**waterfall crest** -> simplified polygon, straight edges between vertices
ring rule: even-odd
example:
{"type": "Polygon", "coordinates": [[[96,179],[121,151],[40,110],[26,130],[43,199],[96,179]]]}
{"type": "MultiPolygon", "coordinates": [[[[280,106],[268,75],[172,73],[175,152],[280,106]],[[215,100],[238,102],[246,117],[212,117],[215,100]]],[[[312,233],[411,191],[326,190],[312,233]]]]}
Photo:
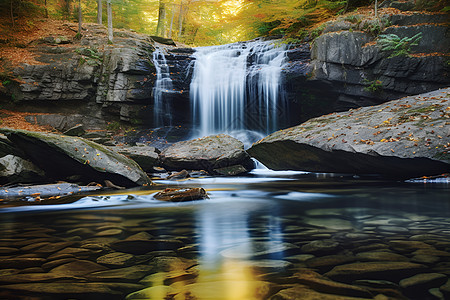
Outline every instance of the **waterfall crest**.
{"type": "Polygon", "coordinates": [[[284,45],[276,46],[273,41],[260,41],[255,41],[217,46],[197,48],[194,54],[195,62],[190,89],[191,110],[195,135],[202,136],[220,133],[230,133],[246,129],[250,129],[259,133],[267,134],[277,129],[278,118],[280,113],[286,110],[284,98],[281,88],[281,72],[286,59],[285,49],[284,45]]]}

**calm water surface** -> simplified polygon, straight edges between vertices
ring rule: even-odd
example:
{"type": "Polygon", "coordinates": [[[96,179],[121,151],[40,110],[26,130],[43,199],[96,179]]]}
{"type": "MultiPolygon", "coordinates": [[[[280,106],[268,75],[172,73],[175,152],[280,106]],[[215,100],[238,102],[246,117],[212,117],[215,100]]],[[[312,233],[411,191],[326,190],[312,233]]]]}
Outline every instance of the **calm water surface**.
{"type": "Polygon", "coordinates": [[[114,194],[85,197],[70,204],[27,206],[0,208],[1,227],[0,240],[0,299],[306,299],[373,299],[445,299],[450,291],[448,280],[450,273],[450,185],[445,181],[434,183],[384,181],[374,178],[292,172],[273,172],[260,170],[247,177],[219,178],[200,178],[181,181],[158,181],[158,185],[146,190],[127,190],[125,194],[114,194]],[[168,186],[193,187],[201,186],[207,190],[211,199],[182,203],[158,202],[151,197],[154,193],[168,186]]]}

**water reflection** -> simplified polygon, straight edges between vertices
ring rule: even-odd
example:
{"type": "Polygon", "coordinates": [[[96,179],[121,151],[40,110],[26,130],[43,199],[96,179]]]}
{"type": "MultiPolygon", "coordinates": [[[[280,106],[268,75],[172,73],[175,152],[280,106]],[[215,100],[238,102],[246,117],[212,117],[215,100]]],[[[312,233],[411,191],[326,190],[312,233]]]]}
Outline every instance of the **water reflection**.
{"type": "MultiPolygon", "coordinates": [[[[61,299],[125,299],[172,299],[268,299],[273,296],[283,299],[301,299],[300,295],[322,299],[354,296],[360,298],[431,299],[427,288],[417,290],[401,287],[400,282],[416,275],[435,276],[432,288],[437,289],[444,285],[450,274],[450,202],[447,186],[414,184],[326,176],[321,179],[312,174],[282,175],[280,181],[272,174],[267,181],[254,180],[236,184],[223,179],[196,181],[210,193],[209,200],[184,203],[155,202],[152,196],[162,185],[154,189],[122,195],[100,195],[83,198],[74,203],[57,206],[39,206],[47,212],[32,212],[21,206],[15,210],[2,209],[0,231],[0,299],[33,297],[39,299],[53,299],[56,292],[61,299]],[[381,282],[387,286],[380,291],[381,282]]],[[[172,186],[190,185],[188,181],[172,182],[172,186]]]]}

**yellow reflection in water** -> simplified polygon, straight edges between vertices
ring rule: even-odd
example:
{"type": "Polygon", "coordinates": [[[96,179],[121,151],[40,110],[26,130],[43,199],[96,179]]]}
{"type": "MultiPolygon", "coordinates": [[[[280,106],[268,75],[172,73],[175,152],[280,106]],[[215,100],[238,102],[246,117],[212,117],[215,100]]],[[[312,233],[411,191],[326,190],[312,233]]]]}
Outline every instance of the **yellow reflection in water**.
{"type": "Polygon", "coordinates": [[[268,298],[270,287],[270,283],[258,280],[252,267],[245,261],[233,260],[229,259],[224,261],[217,269],[203,268],[201,264],[188,271],[199,275],[195,278],[174,282],[170,286],[164,285],[171,276],[173,276],[173,272],[163,272],[154,274],[147,277],[145,283],[153,286],[141,291],[139,296],[136,294],[128,299],[156,299],[161,300],[165,299],[186,300],[196,299],[201,300],[258,300],[268,298]]]}

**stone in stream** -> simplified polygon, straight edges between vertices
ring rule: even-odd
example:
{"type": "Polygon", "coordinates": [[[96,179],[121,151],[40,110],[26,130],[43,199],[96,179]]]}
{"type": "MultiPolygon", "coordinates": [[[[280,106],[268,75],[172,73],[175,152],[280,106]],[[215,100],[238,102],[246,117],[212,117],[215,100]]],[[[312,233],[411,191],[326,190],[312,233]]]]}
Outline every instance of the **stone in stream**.
{"type": "Polygon", "coordinates": [[[10,247],[0,247],[0,255],[6,255],[13,254],[19,252],[19,249],[18,248],[10,247]]]}
{"type": "Polygon", "coordinates": [[[450,158],[446,149],[448,133],[447,118],[450,114],[446,109],[450,98],[449,88],[391,101],[375,106],[365,107],[343,112],[338,112],[312,119],[300,125],[275,132],[254,144],[247,152],[272,170],[296,170],[318,172],[364,174],[381,174],[389,177],[412,178],[427,175],[437,175],[450,172],[450,158]]]}
{"type": "MultiPolygon", "coordinates": [[[[355,300],[355,297],[330,294],[326,293],[319,292],[302,285],[297,284],[291,287],[283,289],[278,292],[274,295],[269,298],[269,300],[292,300],[294,299],[309,300],[355,300]]],[[[366,298],[359,297],[359,299],[374,299],[371,295],[370,297],[366,298]]]]}
{"type": "Polygon", "coordinates": [[[340,265],[335,267],[324,275],[339,282],[351,282],[358,279],[380,279],[396,281],[400,280],[424,271],[426,267],[419,264],[407,262],[372,262],[358,263],[359,262],[350,264],[340,265]]]}
{"type": "Polygon", "coordinates": [[[294,245],[289,243],[267,242],[254,242],[252,243],[243,243],[237,246],[232,247],[224,250],[219,253],[224,257],[235,259],[244,259],[254,257],[261,257],[268,256],[272,257],[277,255],[286,254],[292,251],[297,251],[298,247],[294,245]]]}
{"type": "Polygon", "coordinates": [[[445,284],[440,287],[440,290],[444,296],[444,297],[449,298],[450,296],[450,278],[445,284]]]}
{"type": "Polygon", "coordinates": [[[76,259],[72,257],[68,257],[70,258],[64,258],[50,261],[42,265],[42,268],[47,271],[48,271],[58,266],[69,263],[75,261],[76,261],[76,259]]]}
{"type": "Polygon", "coordinates": [[[209,198],[206,192],[203,188],[167,188],[162,191],[155,194],[154,198],[161,201],[176,202],[181,202],[199,200],[205,199],[209,198]]]}
{"type": "Polygon", "coordinates": [[[85,282],[80,283],[78,282],[66,282],[44,283],[40,282],[38,283],[28,283],[4,285],[1,286],[2,291],[20,291],[40,297],[47,296],[52,299],[57,299],[61,298],[66,299],[107,299],[116,300],[123,299],[123,294],[144,288],[143,286],[138,284],[122,283],[115,283],[103,282],[99,283],[85,282]]]}
{"type": "Polygon", "coordinates": [[[310,242],[306,244],[301,247],[301,251],[306,253],[319,254],[331,254],[336,253],[340,246],[338,242],[331,239],[326,239],[328,240],[317,240],[310,242]]]}
{"type": "Polygon", "coordinates": [[[61,180],[74,176],[81,176],[82,180],[88,183],[92,181],[105,180],[110,180],[118,185],[130,187],[140,185],[148,185],[152,183],[144,171],[140,168],[138,164],[125,156],[108,149],[103,146],[79,137],[74,137],[45,133],[33,132],[21,130],[2,129],[1,132],[7,135],[8,139],[25,152],[28,157],[38,166],[45,171],[48,176],[61,180]]]}
{"type": "Polygon", "coordinates": [[[356,258],[360,260],[361,261],[408,261],[409,259],[405,256],[388,251],[372,251],[370,252],[361,252],[357,254],[356,253],[356,258]]]}
{"type": "Polygon", "coordinates": [[[64,280],[69,281],[82,281],[85,279],[78,277],[74,274],[69,274],[47,273],[25,273],[23,274],[17,274],[2,276],[0,278],[0,283],[18,283],[41,282],[48,282],[64,280]]]}
{"type": "Polygon", "coordinates": [[[357,261],[357,257],[350,255],[329,255],[325,256],[316,257],[306,260],[305,262],[307,266],[314,269],[318,269],[322,271],[328,271],[333,267],[337,265],[347,264],[353,262],[357,261]]]}
{"type": "Polygon", "coordinates": [[[371,298],[372,294],[367,290],[363,288],[343,283],[333,281],[316,273],[306,272],[299,272],[294,274],[297,282],[303,284],[316,291],[331,294],[346,296],[367,298],[371,298]]]}
{"type": "Polygon", "coordinates": [[[96,260],[98,264],[114,267],[124,267],[129,266],[134,263],[136,259],[134,255],[126,253],[117,252],[113,252],[99,257],[96,260]]]}
{"type": "Polygon", "coordinates": [[[192,140],[175,143],[161,152],[160,156],[160,160],[164,168],[168,170],[181,170],[185,169],[192,170],[206,170],[210,172],[216,169],[237,165],[241,165],[248,171],[254,168],[254,164],[249,155],[245,152],[243,143],[236,139],[227,135],[221,134],[214,136],[210,136],[192,140]]]}
{"type": "Polygon", "coordinates": [[[159,286],[154,286],[137,291],[130,294],[126,296],[126,300],[138,299],[142,300],[147,299],[170,299],[171,295],[175,295],[176,294],[175,289],[169,286],[157,285],[159,286]]]}
{"type": "Polygon", "coordinates": [[[324,227],[328,229],[335,230],[349,230],[353,229],[352,223],[348,221],[343,219],[337,218],[303,218],[302,221],[307,224],[313,226],[324,227]]]}
{"type": "Polygon", "coordinates": [[[128,267],[102,271],[91,273],[84,276],[93,281],[115,281],[134,282],[138,281],[148,274],[148,273],[152,271],[153,267],[148,265],[136,265],[128,267]]]}
{"type": "Polygon", "coordinates": [[[42,258],[35,258],[31,257],[33,258],[6,258],[0,259],[0,268],[7,268],[22,269],[30,267],[42,266],[41,265],[46,262],[46,260],[42,258]]]}
{"type": "Polygon", "coordinates": [[[75,275],[82,276],[91,273],[99,271],[107,270],[107,268],[91,261],[85,260],[76,260],[56,267],[51,270],[50,273],[73,275],[75,275]]]}
{"type": "Polygon", "coordinates": [[[445,283],[446,283],[448,279],[446,275],[438,273],[425,273],[421,274],[418,274],[408,278],[403,279],[399,283],[400,287],[405,290],[406,295],[414,295],[417,297],[418,294],[425,294],[428,289],[439,287],[445,283]]]}
{"type": "Polygon", "coordinates": [[[178,240],[172,239],[162,239],[140,240],[122,240],[111,243],[110,247],[117,251],[134,254],[136,255],[143,254],[153,251],[160,250],[175,250],[184,246],[184,243],[178,240]]]}

